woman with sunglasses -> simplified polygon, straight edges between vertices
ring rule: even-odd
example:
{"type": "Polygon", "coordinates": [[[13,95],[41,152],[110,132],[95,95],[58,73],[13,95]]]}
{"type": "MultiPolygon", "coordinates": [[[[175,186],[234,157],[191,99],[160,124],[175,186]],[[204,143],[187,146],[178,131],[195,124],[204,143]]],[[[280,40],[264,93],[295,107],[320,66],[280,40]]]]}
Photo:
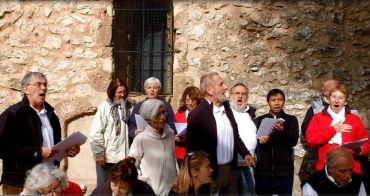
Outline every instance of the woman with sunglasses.
{"type": "Polygon", "coordinates": [[[217,193],[215,186],[212,182],[212,174],[213,170],[210,165],[209,156],[207,152],[201,151],[197,151],[193,153],[188,153],[188,154],[181,168],[173,186],[169,194],[170,195],[212,195],[217,193]]]}
{"type": "Polygon", "coordinates": [[[174,132],[166,122],[167,114],[166,114],[164,102],[157,99],[149,99],[144,101],[140,109],[140,114],[144,120],[148,123],[144,131],[137,135],[134,139],[129,152],[129,156],[136,158],[136,165],[140,170],[139,180],[140,179],[148,183],[153,189],[156,195],[166,195],[170,189],[173,181],[177,175],[175,155],[174,132]]]}

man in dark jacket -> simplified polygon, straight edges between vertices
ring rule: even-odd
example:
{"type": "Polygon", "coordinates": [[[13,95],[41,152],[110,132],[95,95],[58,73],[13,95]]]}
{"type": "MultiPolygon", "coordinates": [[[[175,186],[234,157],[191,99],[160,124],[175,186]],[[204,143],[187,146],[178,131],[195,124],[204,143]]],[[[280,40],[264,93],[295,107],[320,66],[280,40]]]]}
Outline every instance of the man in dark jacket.
{"type": "Polygon", "coordinates": [[[270,134],[259,137],[257,132],[257,137],[258,141],[256,151],[257,158],[256,175],[256,190],[257,194],[268,195],[278,194],[279,195],[283,194],[292,195],[294,167],[294,159],[293,161],[294,152],[293,148],[298,141],[299,133],[298,121],[296,117],[285,113],[283,109],[285,98],[283,91],[277,89],[273,89],[268,92],[267,99],[270,108],[270,112],[257,118],[257,130],[261,125],[262,120],[266,118],[279,118],[279,121],[272,125],[272,131],[270,134]]]}
{"type": "Polygon", "coordinates": [[[227,87],[220,75],[216,72],[212,72],[201,76],[200,88],[204,95],[204,98],[201,102],[188,116],[187,137],[187,152],[202,150],[209,153],[211,165],[214,171],[212,175],[213,179],[215,179],[220,194],[237,194],[237,180],[235,172],[237,165],[237,153],[240,153],[248,166],[255,166],[255,162],[254,159],[240,138],[236,122],[229,104],[226,100],[225,94],[227,87]]]}
{"type": "MultiPolygon", "coordinates": [[[[37,72],[30,72],[25,75],[21,82],[21,89],[24,96],[21,101],[11,106],[2,113],[0,117],[0,157],[3,161],[3,170],[1,180],[3,190],[3,194],[18,194],[22,191],[27,171],[31,169],[36,165],[42,162],[54,162],[47,159],[57,153],[52,147],[56,144],[61,141],[61,129],[58,117],[56,115],[53,108],[45,101],[47,90],[47,80],[44,74],[37,72]]],[[[72,146],[67,151],[68,156],[72,157],[79,153],[79,146],[72,146]]],[[[55,161],[54,164],[60,164],[55,161]]]]}

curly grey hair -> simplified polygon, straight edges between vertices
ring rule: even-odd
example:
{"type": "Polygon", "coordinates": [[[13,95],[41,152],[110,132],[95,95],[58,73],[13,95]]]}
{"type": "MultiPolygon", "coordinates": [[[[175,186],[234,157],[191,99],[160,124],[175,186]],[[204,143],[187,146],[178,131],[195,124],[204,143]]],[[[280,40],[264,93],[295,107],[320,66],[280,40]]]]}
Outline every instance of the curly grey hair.
{"type": "Polygon", "coordinates": [[[27,172],[27,175],[24,187],[25,191],[26,189],[27,194],[39,194],[42,189],[45,188],[51,184],[57,181],[62,189],[67,188],[68,184],[68,180],[67,175],[56,166],[53,165],[49,163],[42,163],[37,165],[27,172]]]}

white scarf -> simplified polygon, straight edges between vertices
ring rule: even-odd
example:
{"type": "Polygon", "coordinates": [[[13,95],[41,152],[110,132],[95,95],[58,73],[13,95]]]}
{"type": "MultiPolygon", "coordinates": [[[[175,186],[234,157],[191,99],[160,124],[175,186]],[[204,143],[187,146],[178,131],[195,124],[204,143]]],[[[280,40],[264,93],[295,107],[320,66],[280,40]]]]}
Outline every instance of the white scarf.
{"type": "MultiPolygon", "coordinates": [[[[330,105],[327,110],[327,111],[332,118],[334,120],[332,121],[330,126],[334,126],[334,125],[339,123],[342,124],[345,120],[345,107],[343,107],[339,113],[335,113],[332,109],[331,111],[330,105]]],[[[331,144],[336,144],[341,145],[342,143],[342,134],[340,133],[336,133],[333,138],[330,139],[328,143],[331,144]]]]}

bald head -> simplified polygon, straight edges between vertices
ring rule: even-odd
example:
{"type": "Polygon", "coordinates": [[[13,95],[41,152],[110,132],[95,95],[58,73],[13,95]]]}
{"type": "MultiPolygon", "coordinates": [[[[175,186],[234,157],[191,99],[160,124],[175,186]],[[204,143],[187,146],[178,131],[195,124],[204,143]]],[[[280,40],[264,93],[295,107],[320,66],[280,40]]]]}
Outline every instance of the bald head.
{"type": "Polygon", "coordinates": [[[323,81],[322,90],[322,94],[328,99],[330,91],[335,88],[339,85],[339,81],[334,79],[330,79],[326,80],[324,83],[323,81]]]}

